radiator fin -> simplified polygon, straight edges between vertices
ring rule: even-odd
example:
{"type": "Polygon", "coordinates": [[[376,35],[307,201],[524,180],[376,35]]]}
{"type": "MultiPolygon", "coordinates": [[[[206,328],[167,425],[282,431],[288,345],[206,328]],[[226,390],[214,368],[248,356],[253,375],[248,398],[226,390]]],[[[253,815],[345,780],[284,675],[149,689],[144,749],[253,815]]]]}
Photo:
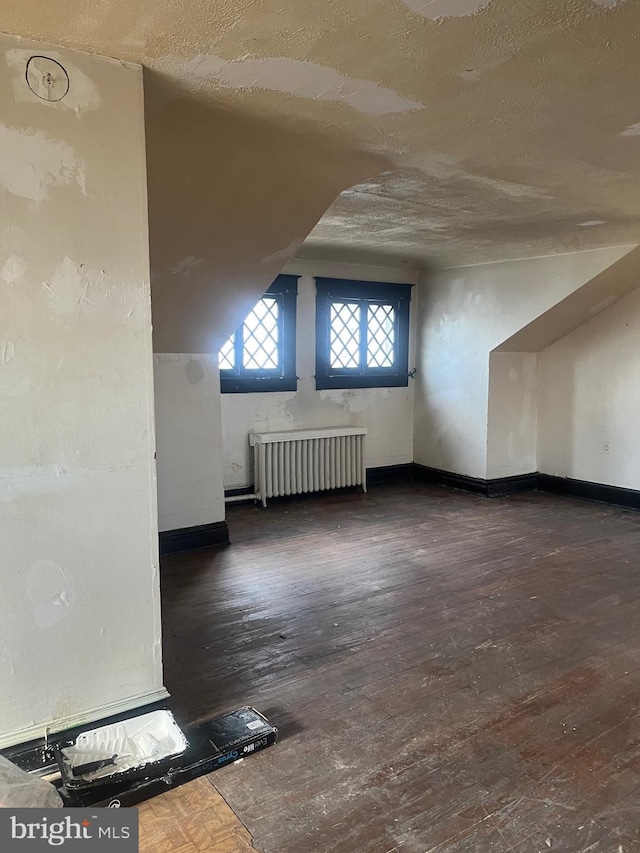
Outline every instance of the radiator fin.
{"type": "Polygon", "coordinates": [[[250,442],[254,449],[254,470],[256,493],[265,507],[268,498],[287,495],[307,493],[360,485],[366,493],[366,428],[341,428],[315,430],[297,430],[290,433],[256,433],[250,435],[250,442]]]}

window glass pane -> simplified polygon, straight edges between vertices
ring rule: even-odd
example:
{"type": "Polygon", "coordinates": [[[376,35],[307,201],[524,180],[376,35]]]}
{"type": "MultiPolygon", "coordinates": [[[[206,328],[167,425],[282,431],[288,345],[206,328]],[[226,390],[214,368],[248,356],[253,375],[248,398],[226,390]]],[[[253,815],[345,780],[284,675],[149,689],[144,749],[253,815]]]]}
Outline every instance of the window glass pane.
{"type": "Polygon", "coordinates": [[[360,303],[348,303],[332,302],[330,313],[330,368],[358,368],[360,364],[360,303]]]}
{"type": "Polygon", "coordinates": [[[377,368],[393,367],[395,360],[394,356],[395,350],[395,309],[393,305],[385,304],[377,304],[368,306],[367,325],[368,336],[367,347],[367,368],[377,368]]]}
{"type": "Polygon", "coordinates": [[[218,356],[219,362],[219,368],[222,370],[234,369],[235,365],[235,332],[226,342],[220,351],[218,356]]]}
{"type": "Polygon", "coordinates": [[[243,358],[243,368],[250,370],[277,369],[279,365],[279,305],[278,300],[272,297],[263,297],[248,316],[244,323],[243,358]]]}

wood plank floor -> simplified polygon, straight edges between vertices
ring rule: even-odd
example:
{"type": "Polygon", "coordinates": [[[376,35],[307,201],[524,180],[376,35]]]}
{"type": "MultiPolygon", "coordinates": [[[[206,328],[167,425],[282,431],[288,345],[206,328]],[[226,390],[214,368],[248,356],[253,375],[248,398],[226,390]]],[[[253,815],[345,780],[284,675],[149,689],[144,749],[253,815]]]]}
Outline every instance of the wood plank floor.
{"type": "Polygon", "coordinates": [[[269,507],[235,506],[228,511],[233,546],[163,559],[162,581],[166,682],[180,720],[193,722],[249,703],[264,711],[281,730],[282,742],[255,757],[216,772],[211,778],[265,853],[391,853],[486,851],[616,853],[640,850],[640,513],[532,492],[494,501],[416,483],[373,488],[368,495],[343,494],[280,502],[269,507]]]}

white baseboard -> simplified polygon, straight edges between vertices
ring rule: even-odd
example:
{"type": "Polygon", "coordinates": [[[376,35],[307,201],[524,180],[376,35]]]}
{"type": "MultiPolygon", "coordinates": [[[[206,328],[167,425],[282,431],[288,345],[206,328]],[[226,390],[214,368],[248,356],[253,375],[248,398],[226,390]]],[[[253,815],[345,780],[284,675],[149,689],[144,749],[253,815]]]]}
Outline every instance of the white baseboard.
{"type": "Polygon", "coordinates": [[[11,733],[0,734],[0,750],[44,737],[48,733],[49,735],[79,726],[94,722],[150,704],[167,699],[171,694],[163,687],[156,691],[125,699],[77,714],[53,721],[48,724],[42,723],[11,733]]]}

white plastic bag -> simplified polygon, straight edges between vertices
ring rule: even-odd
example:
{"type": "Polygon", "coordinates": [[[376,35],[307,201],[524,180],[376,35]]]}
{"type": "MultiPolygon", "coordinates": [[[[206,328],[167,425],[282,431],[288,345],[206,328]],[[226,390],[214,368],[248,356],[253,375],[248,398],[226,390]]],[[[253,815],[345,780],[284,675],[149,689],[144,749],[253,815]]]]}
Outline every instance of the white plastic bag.
{"type": "Polygon", "coordinates": [[[51,808],[62,807],[62,800],[57,790],[52,784],[27,773],[0,755],[0,807],[9,808],[25,808],[29,807],[42,808],[51,808]]]}

